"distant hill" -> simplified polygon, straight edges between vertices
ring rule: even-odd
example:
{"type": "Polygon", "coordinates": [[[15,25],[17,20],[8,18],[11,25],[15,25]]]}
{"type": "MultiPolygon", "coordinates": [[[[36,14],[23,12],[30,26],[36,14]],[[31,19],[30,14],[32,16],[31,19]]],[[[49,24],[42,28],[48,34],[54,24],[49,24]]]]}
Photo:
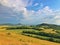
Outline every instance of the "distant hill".
{"type": "MultiPolygon", "coordinates": [[[[43,23],[41,24],[40,24],[32,26],[34,28],[41,27],[50,29],[59,30],[60,30],[60,25],[51,24],[43,23]]],[[[15,26],[28,26],[20,23],[16,24],[6,23],[4,24],[0,24],[0,25],[4,25],[15,26]]],[[[28,27],[30,27],[29,25],[28,27]]]]}
{"type": "Polygon", "coordinates": [[[50,28],[57,30],[60,30],[60,25],[51,24],[43,23],[41,24],[36,25],[37,27],[41,27],[50,28]]]}
{"type": "Polygon", "coordinates": [[[23,25],[21,23],[15,24],[7,23],[3,23],[5,24],[0,24],[1,25],[7,25],[12,26],[23,25]]]}

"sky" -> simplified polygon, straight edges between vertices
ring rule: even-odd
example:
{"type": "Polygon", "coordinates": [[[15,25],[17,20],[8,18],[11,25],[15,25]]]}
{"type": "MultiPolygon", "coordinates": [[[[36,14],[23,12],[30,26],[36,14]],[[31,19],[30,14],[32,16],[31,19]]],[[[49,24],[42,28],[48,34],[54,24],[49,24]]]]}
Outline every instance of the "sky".
{"type": "Polygon", "coordinates": [[[8,23],[17,24],[18,23],[27,24],[31,25],[32,23],[34,25],[44,23],[55,24],[60,25],[60,0],[0,0],[0,24],[4,23],[8,23]]]}

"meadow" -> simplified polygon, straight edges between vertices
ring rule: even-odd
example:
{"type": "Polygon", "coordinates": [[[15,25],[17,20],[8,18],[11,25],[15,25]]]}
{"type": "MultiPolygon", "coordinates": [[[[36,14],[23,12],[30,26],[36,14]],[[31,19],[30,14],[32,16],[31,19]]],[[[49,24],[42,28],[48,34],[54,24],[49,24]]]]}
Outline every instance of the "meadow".
{"type": "Polygon", "coordinates": [[[60,45],[60,37],[59,33],[60,35],[60,30],[56,30],[58,31],[52,29],[42,28],[43,27],[30,26],[11,26],[1,25],[0,28],[0,45],[60,45]],[[43,44],[43,42],[44,42],[44,43],[43,44]]]}

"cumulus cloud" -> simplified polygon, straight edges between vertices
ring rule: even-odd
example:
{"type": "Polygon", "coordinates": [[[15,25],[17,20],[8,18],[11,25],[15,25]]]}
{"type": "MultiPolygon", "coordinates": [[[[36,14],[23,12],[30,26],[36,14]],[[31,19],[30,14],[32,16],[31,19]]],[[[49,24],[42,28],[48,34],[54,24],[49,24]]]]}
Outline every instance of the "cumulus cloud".
{"type": "Polygon", "coordinates": [[[0,9],[2,12],[0,12],[0,15],[2,13],[3,14],[5,13],[5,15],[8,15],[8,17],[10,16],[10,17],[15,17],[20,20],[22,15],[24,15],[24,16],[26,15],[26,9],[25,8],[27,6],[28,0],[0,0],[0,2],[3,6],[0,6],[0,9]],[[10,8],[12,8],[12,12],[10,8]],[[2,7],[2,10],[1,7],[2,7]],[[6,7],[6,8],[5,8],[6,7]],[[9,8],[9,9],[8,9],[9,8]],[[6,11],[6,12],[5,12],[6,11]],[[25,14],[25,15],[24,14],[25,14]]]}
{"type": "Polygon", "coordinates": [[[19,10],[19,11],[24,9],[27,5],[28,1],[18,0],[1,0],[0,3],[6,6],[14,8],[17,10],[19,10]]]}
{"type": "MultiPolygon", "coordinates": [[[[33,0],[30,1],[30,0],[0,0],[0,2],[3,5],[9,8],[12,8],[12,11],[8,11],[9,9],[7,10],[7,9],[6,10],[5,9],[4,10],[2,9],[3,11],[5,10],[5,11],[7,11],[6,13],[7,13],[6,15],[9,14],[11,16],[5,17],[5,18],[10,18],[10,17],[13,17],[22,22],[22,23],[28,22],[28,23],[31,23],[32,24],[33,23],[34,24],[35,23],[36,24],[36,23],[44,23],[45,21],[46,23],[55,23],[55,24],[60,24],[60,10],[54,10],[49,7],[49,6],[46,6],[43,8],[38,10],[38,11],[34,11],[34,10],[27,10],[26,6],[32,5],[33,2],[33,0]],[[30,2],[28,3],[28,2],[30,2]],[[21,18],[22,18],[22,19],[21,18]],[[21,20],[20,19],[21,19],[21,20]]],[[[39,4],[37,3],[34,6],[37,6],[39,4]]],[[[41,6],[43,6],[43,4],[41,3],[41,6]]],[[[0,13],[1,14],[1,12],[0,13]]],[[[1,7],[0,7],[1,8],[1,7]]],[[[0,10],[1,10],[1,9],[0,10]]],[[[4,12],[5,13],[5,12],[4,12]]]]}
{"type": "Polygon", "coordinates": [[[60,24],[60,19],[56,20],[55,19],[55,24],[59,24],[58,25],[60,24]]]}
{"type": "Polygon", "coordinates": [[[60,15],[57,15],[53,18],[57,19],[60,19],[60,15]]]}
{"type": "Polygon", "coordinates": [[[34,6],[40,5],[39,4],[39,3],[35,3],[34,6]]]}
{"type": "Polygon", "coordinates": [[[27,12],[26,16],[27,15],[31,15],[27,17],[31,18],[31,20],[34,24],[35,22],[40,23],[45,23],[43,22],[47,23],[60,24],[60,10],[54,10],[49,7],[50,6],[45,6],[44,8],[37,11],[36,12],[31,10],[32,11],[27,12]],[[35,21],[34,22],[34,20],[35,20],[35,21]]]}

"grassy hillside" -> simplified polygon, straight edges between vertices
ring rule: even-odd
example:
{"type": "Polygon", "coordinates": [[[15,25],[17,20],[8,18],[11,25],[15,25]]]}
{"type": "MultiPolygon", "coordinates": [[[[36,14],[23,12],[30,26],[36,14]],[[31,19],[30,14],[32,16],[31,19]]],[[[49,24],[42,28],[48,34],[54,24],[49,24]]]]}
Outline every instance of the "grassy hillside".
{"type": "Polygon", "coordinates": [[[42,27],[50,29],[48,28],[52,29],[51,28],[55,30],[60,30],[60,25],[50,24],[43,23],[41,24],[36,25],[36,27],[42,27]]]}
{"type": "MultiPolygon", "coordinates": [[[[54,28],[49,28],[50,26],[47,27],[46,25],[48,24],[44,25],[41,24],[40,26],[29,26],[23,25],[17,26],[19,25],[14,25],[10,26],[12,25],[6,25],[8,26],[4,25],[2,26],[1,24],[0,28],[0,45],[60,45],[60,30],[52,29],[54,28]],[[44,42],[44,43],[43,44],[43,42],[44,42]]],[[[55,24],[55,26],[56,26],[56,25],[55,24]]]]}

